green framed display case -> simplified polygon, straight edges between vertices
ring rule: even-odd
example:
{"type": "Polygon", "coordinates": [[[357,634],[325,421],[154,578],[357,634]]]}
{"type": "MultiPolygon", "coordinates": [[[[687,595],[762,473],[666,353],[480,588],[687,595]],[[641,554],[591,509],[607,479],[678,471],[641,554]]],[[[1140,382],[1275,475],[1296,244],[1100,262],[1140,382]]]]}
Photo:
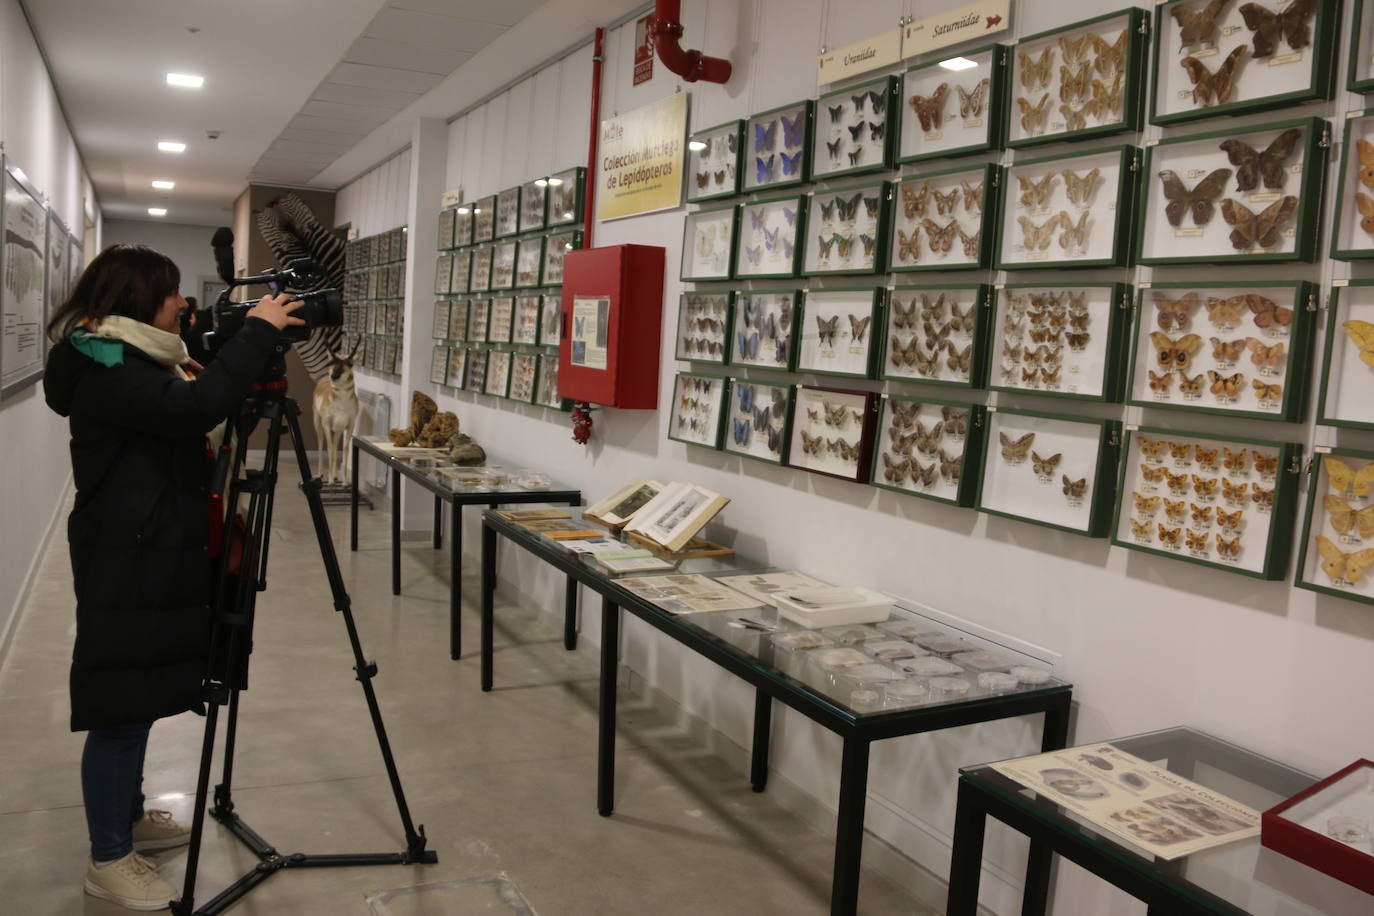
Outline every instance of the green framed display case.
{"type": "Polygon", "coordinates": [[[675,380],[669,414],[668,439],[682,443],[719,450],[722,445],[726,414],[725,403],[728,380],[725,376],[678,373],[675,380]]]}
{"type": "Polygon", "coordinates": [[[887,395],[880,402],[871,480],[875,487],[961,507],[970,507],[974,504],[984,445],[985,409],[982,405],[892,395],[887,395]]]}
{"type": "Polygon", "coordinates": [[[489,350],[484,347],[468,347],[466,361],[467,363],[464,390],[480,394],[485,394],[486,373],[489,350]]]}
{"type": "Polygon", "coordinates": [[[871,287],[808,289],[803,297],[798,318],[799,333],[794,371],[816,375],[873,378],[876,359],[882,349],[874,342],[880,334],[878,314],[882,290],[871,287]]]}
{"type": "Polygon", "coordinates": [[[490,288],[494,290],[507,290],[513,288],[515,284],[516,257],[517,243],[512,239],[495,242],[492,248],[492,267],[490,288]]]}
{"type": "Polygon", "coordinates": [[[996,246],[1000,191],[1004,179],[1002,166],[989,164],[912,175],[897,183],[893,192],[889,233],[888,269],[894,272],[961,270],[982,269],[991,265],[996,246]]]}
{"type": "Polygon", "coordinates": [[[514,309],[515,297],[511,295],[494,296],[490,300],[489,311],[488,328],[486,340],[493,343],[510,343],[514,321],[514,309]]]}
{"type": "Polygon", "coordinates": [[[1129,265],[1131,216],[1136,202],[1140,157],[1136,146],[1119,146],[1019,161],[1006,169],[999,221],[997,268],[1003,270],[1125,266],[1129,265]]]}
{"type": "Polygon", "coordinates": [[[475,296],[470,301],[469,314],[467,330],[467,340],[474,342],[484,342],[488,341],[489,324],[491,309],[491,298],[487,296],[475,296]]]}
{"type": "Polygon", "coordinates": [[[988,387],[997,391],[1026,392],[1051,397],[1116,403],[1122,399],[1127,323],[1132,301],[1131,287],[1117,282],[1095,282],[1074,284],[1001,284],[996,287],[988,341],[990,368],[988,387]]]}
{"type": "Polygon", "coordinates": [[[439,254],[436,259],[435,280],[435,286],[434,291],[436,295],[448,295],[451,291],[451,276],[453,255],[447,252],[439,254]]]}
{"type": "Polygon", "coordinates": [[[879,375],[881,379],[972,389],[983,388],[986,382],[989,287],[984,284],[941,284],[893,287],[888,290],[880,315],[883,343],[878,357],[879,375]]]}
{"type": "Polygon", "coordinates": [[[1351,30],[1352,36],[1347,64],[1347,79],[1346,88],[1352,92],[1367,94],[1374,91],[1374,35],[1368,27],[1374,20],[1374,10],[1367,9],[1374,0],[1354,0],[1351,30]]]}
{"type": "Polygon", "coordinates": [[[1137,262],[1147,265],[1201,263],[1312,261],[1317,253],[1329,125],[1318,118],[1303,118],[1166,138],[1147,149],[1140,206],[1136,224],[1137,262]],[[1296,194],[1290,176],[1301,173],[1296,194]]]}
{"type": "Polygon", "coordinates": [[[726,400],[725,437],[723,451],[749,459],[775,465],[784,465],[787,460],[792,420],[793,388],[790,384],[753,379],[730,379],[726,400]]]}
{"type": "Polygon", "coordinates": [[[432,338],[438,340],[445,340],[449,338],[451,301],[447,299],[439,299],[434,302],[432,321],[432,338]]]}
{"type": "Polygon", "coordinates": [[[461,341],[468,339],[468,324],[470,300],[466,297],[449,299],[449,309],[448,340],[461,341]]]}
{"type": "Polygon", "coordinates": [[[1340,8],[1339,0],[1312,0],[1315,20],[1298,22],[1301,3],[1273,11],[1283,17],[1272,38],[1247,26],[1247,15],[1263,16],[1264,6],[1253,12],[1243,4],[1223,4],[1217,9],[1176,0],[1156,5],[1151,109],[1151,122],[1162,125],[1295,106],[1309,101],[1331,98],[1334,82],[1336,38],[1339,34],[1340,8]],[[1301,47],[1294,48],[1289,41],[1298,34],[1301,47]]]}
{"type": "Polygon", "coordinates": [[[534,351],[517,351],[512,358],[511,376],[508,395],[509,400],[519,403],[533,403],[537,392],[538,365],[540,354],[534,351]]]}
{"type": "Polygon", "coordinates": [[[735,292],[726,290],[699,290],[680,293],[675,354],[677,360],[725,365],[729,359],[731,335],[731,318],[734,308],[735,292]]]}
{"type": "Polygon", "coordinates": [[[451,252],[450,294],[464,294],[469,292],[472,271],[473,253],[472,249],[459,249],[451,252]]]}
{"type": "Polygon", "coordinates": [[[680,279],[685,282],[728,280],[733,276],[739,215],[739,206],[734,203],[721,206],[697,209],[688,213],[684,219],[680,279]]]}
{"type": "Polygon", "coordinates": [[[735,243],[734,276],[738,279],[771,279],[792,278],[798,276],[804,248],[799,242],[805,236],[807,197],[799,194],[792,195],[747,202],[740,205],[735,243]]]}
{"type": "Polygon", "coordinates": [[[1341,157],[1337,162],[1337,178],[1336,209],[1332,224],[1330,257],[1342,260],[1357,260],[1374,258],[1374,177],[1367,183],[1363,180],[1365,175],[1374,175],[1374,108],[1347,112],[1341,146],[1341,157]]]}
{"type": "Polygon", "coordinates": [[[795,393],[787,466],[826,476],[861,483],[867,483],[872,467],[879,395],[875,392],[802,385],[797,385],[795,393]]]}
{"type": "Polygon", "coordinates": [[[580,249],[583,244],[583,234],[581,230],[570,230],[550,234],[546,237],[542,281],[546,285],[561,285],[563,277],[563,259],[568,251],[580,249]]]}
{"type": "Polygon", "coordinates": [[[481,245],[472,250],[471,272],[469,282],[469,291],[473,293],[480,293],[489,291],[492,287],[493,249],[492,245],[481,245]]]}
{"type": "Polygon", "coordinates": [[[848,275],[882,273],[885,267],[889,224],[887,212],[891,203],[892,187],[890,182],[882,181],[867,184],[811,191],[806,210],[808,214],[801,271],[807,275],[848,275]]]}
{"type": "Polygon", "coordinates": [[[484,392],[491,396],[506,399],[508,395],[511,373],[513,351],[503,347],[497,347],[488,352],[484,392]]]}
{"type": "Polygon", "coordinates": [[[1326,318],[1326,332],[1317,421],[1321,425],[1374,431],[1374,280],[1339,280],[1333,282],[1326,318]]]}
{"type": "Polygon", "coordinates": [[[535,235],[517,239],[516,244],[514,287],[518,289],[528,289],[543,285],[543,270],[545,235],[535,235]]]}
{"type": "Polygon", "coordinates": [[[440,343],[433,345],[430,378],[431,383],[438,385],[445,384],[447,377],[448,347],[443,344],[440,343]]]}
{"type": "Polygon", "coordinates": [[[1006,45],[993,44],[962,52],[958,56],[973,65],[954,72],[935,61],[911,67],[901,76],[897,162],[903,164],[938,158],[951,158],[1000,148],[1003,143],[1007,68],[1010,50],[1006,45]],[[951,113],[956,107],[958,111],[957,121],[951,113]]]}
{"type": "Polygon", "coordinates": [[[475,199],[472,204],[473,218],[473,229],[472,242],[478,244],[492,241],[495,236],[495,215],[496,195],[488,195],[481,198],[475,199]]]}
{"type": "Polygon", "coordinates": [[[557,353],[545,353],[540,355],[539,364],[539,373],[534,404],[541,406],[566,412],[571,410],[571,399],[561,397],[558,388],[558,380],[559,358],[557,353]]]}
{"type": "Polygon", "coordinates": [[[542,346],[557,347],[561,339],[561,307],[562,301],[561,290],[546,290],[541,293],[541,311],[539,344],[542,346]]]}
{"type": "Polygon", "coordinates": [[[1019,520],[1065,532],[1093,537],[1106,537],[1111,523],[1121,431],[1120,421],[1059,414],[989,407],[986,416],[986,446],[978,486],[975,509],[986,514],[1019,520]]]}
{"type": "Polygon", "coordinates": [[[455,230],[454,220],[456,213],[456,207],[445,207],[439,211],[437,219],[437,249],[441,251],[452,249],[456,247],[454,238],[455,230]]]}
{"type": "Polygon", "coordinates": [[[813,181],[884,170],[892,167],[899,115],[898,77],[885,76],[822,95],[815,106],[815,127],[812,134],[811,174],[813,181]]]}
{"type": "Polygon", "coordinates": [[[586,169],[582,165],[553,173],[547,177],[548,195],[546,207],[546,225],[550,228],[580,224],[584,218],[586,169]]]}
{"type": "Polygon", "coordinates": [[[546,215],[548,184],[547,178],[539,178],[524,183],[519,190],[520,199],[517,232],[522,234],[544,229],[546,224],[546,215]]]}
{"type": "Polygon", "coordinates": [[[742,164],[743,174],[742,189],[747,192],[798,185],[811,180],[811,138],[813,130],[813,101],[808,99],[752,115],[747,122],[745,132],[746,153],[742,164]]]}
{"type": "Polygon", "coordinates": [[[1144,9],[1128,8],[1020,39],[1013,50],[1006,96],[1006,147],[1017,148],[1062,141],[1079,141],[1140,129],[1143,103],[1148,18],[1144,9]]]}
{"type": "Polygon", "coordinates": [[[496,196],[494,219],[494,237],[500,239],[519,233],[520,204],[520,185],[500,191],[496,196]]]}
{"type": "Polygon", "coordinates": [[[744,120],[736,120],[694,132],[688,140],[688,162],[687,201],[694,203],[740,194],[744,145],[744,120]]]}
{"type": "Polygon", "coordinates": [[[1340,448],[1316,447],[1308,469],[1308,491],[1294,583],[1299,588],[1374,605],[1374,583],[1366,574],[1374,564],[1374,508],[1370,508],[1374,489],[1374,453],[1340,448]]]}
{"type": "Polygon", "coordinates": [[[1233,437],[1221,437],[1153,427],[1129,427],[1119,473],[1120,500],[1114,516],[1112,543],[1126,548],[1226,570],[1260,579],[1275,580],[1286,577],[1302,449],[1299,444],[1233,437]]]}
{"type": "Polygon", "coordinates": [[[800,311],[803,295],[801,289],[786,289],[761,289],[741,290],[735,294],[734,309],[730,312],[729,345],[725,354],[728,365],[789,372],[795,364],[800,311]]]}
{"type": "Polygon", "coordinates": [[[472,205],[460,203],[453,210],[453,244],[455,248],[465,248],[473,244],[474,224],[472,205]]]}
{"type": "Polygon", "coordinates": [[[444,383],[446,387],[460,390],[464,388],[466,380],[467,352],[466,347],[450,347],[447,360],[446,377],[444,383]]]}
{"type": "Polygon", "coordinates": [[[1144,407],[1294,422],[1300,422],[1305,401],[1312,333],[1317,307],[1317,286],[1306,281],[1187,282],[1142,284],[1136,308],[1127,379],[1128,403],[1144,407]]]}
{"type": "Polygon", "coordinates": [[[527,293],[515,296],[511,341],[516,344],[535,346],[540,343],[540,323],[542,307],[541,296],[527,293]]]}

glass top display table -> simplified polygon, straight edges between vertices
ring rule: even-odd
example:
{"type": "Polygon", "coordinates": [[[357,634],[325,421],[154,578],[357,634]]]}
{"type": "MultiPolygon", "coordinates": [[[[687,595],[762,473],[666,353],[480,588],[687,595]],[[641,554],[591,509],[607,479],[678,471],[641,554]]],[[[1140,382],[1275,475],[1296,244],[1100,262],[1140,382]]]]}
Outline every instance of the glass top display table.
{"type": "MultiPolygon", "coordinates": [[[[438,450],[397,449],[386,440],[352,437],[350,542],[352,551],[358,551],[359,461],[360,450],[386,465],[391,475],[391,571],[393,596],[401,593],[400,536],[401,512],[401,482],[403,478],[417,484],[434,494],[433,549],[442,548],[443,504],[451,506],[450,585],[450,658],[457,660],[461,653],[461,507],[479,505],[491,508],[511,504],[552,504],[581,505],[581,491],[552,483],[545,475],[536,472],[501,469],[489,464],[486,468],[462,468],[437,459],[438,450]]],[[[576,645],[576,581],[569,577],[565,600],[564,645],[570,651],[576,645]]]]}
{"type": "MultiPolygon", "coordinates": [[[[611,577],[554,540],[489,511],[483,514],[481,627],[482,689],[493,688],[492,638],[496,579],[495,551],[498,536],[513,542],[602,596],[600,665],[597,804],[600,815],[609,816],[613,811],[616,692],[621,608],[756,688],[750,782],[756,792],[766,785],[772,700],[778,700],[840,736],[843,742],[831,904],[832,914],[856,913],[870,746],[874,741],[1022,715],[1043,713],[1042,750],[1065,747],[1072,687],[1017,653],[958,632],[952,627],[903,608],[894,610],[892,619],[875,627],[805,630],[780,618],[771,606],[746,610],[673,614],[624,586],[627,579],[665,574],[661,572],[611,577]],[[884,656],[864,652],[865,645],[882,641],[895,653],[906,643],[910,654],[886,664],[875,663],[884,656]],[[866,654],[867,670],[856,665],[838,666],[846,651],[866,654]],[[876,669],[909,665],[900,681],[880,678],[876,669]],[[1021,683],[1006,672],[1017,666],[1040,683],[1021,683]],[[982,687],[992,673],[999,673],[997,687],[982,687]],[[908,676],[915,669],[945,676],[908,676]]],[[[717,577],[771,572],[767,564],[737,555],[681,561],[675,573],[717,577]]],[[[1033,843],[1030,867],[1048,869],[1050,857],[1033,843]]],[[[573,511],[571,522],[580,524],[581,514],[573,511]]]]}

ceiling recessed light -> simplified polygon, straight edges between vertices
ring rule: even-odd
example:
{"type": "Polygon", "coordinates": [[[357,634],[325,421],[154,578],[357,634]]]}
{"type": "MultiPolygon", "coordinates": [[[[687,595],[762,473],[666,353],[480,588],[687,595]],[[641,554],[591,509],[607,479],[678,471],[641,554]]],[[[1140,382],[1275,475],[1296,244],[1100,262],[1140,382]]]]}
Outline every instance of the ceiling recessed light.
{"type": "Polygon", "coordinates": [[[151,216],[161,217],[167,215],[167,210],[164,208],[151,207],[147,209],[147,213],[151,216]]]}
{"type": "Polygon", "coordinates": [[[980,66],[977,62],[964,57],[956,57],[939,62],[939,67],[953,71],[960,71],[980,66]]]}
{"type": "Polygon", "coordinates": [[[168,85],[187,88],[201,88],[204,82],[204,78],[200,76],[187,74],[182,74],[170,72],[166,74],[166,81],[168,85]]]}
{"type": "Polygon", "coordinates": [[[160,151],[174,153],[180,153],[185,151],[186,147],[186,143],[171,141],[159,141],[157,145],[160,151]]]}
{"type": "Polygon", "coordinates": [[[154,189],[165,190],[172,190],[175,186],[175,182],[170,180],[152,180],[151,185],[154,189]]]}
{"type": "Polygon", "coordinates": [[[693,140],[688,143],[688,148],[689,150],[698,152],[706,150],[709,146],[704,141],[698,140],[693,140]]]}

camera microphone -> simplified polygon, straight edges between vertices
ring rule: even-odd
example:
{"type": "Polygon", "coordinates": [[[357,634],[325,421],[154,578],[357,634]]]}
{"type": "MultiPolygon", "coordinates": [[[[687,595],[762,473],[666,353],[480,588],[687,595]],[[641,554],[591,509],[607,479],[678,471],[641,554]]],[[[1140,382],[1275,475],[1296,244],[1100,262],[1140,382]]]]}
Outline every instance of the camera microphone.
{"type": "Polygon", "coordinates": [[[234,233],[229,227],[220,227],[214,233],[211,240],[211,244],[218,273],[221,279],[227,283],[234,278],[234,259],[233,255],[234,233]]]}

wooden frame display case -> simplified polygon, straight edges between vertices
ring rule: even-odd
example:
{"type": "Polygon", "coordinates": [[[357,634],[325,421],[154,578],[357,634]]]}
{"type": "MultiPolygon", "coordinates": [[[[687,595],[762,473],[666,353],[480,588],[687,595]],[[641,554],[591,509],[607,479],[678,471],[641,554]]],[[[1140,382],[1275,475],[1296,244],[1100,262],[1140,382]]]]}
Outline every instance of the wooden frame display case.
{"type": "Polygon", "coordinates": [[[744,120],[739,119],[692,133],[688,145],[688,177],[686,198],[688,202],[698,202],[736,195],[740,192],[742,158],[744,147],[744,120]]]}
{"type": "Polygon", "coordinates": [[[445,385],[450,388],[459,389],[464,388],[466,377],[466,361],[467,349],[460,347],[452,347],[449,352],[446,371],[445,385]]]}
{"type": "Polygon", "coordinates": [[[681,293],[679,303],[675,359],[723,365],[728,361],[731,317],[735,295],[733,291],[700,291],[681,293]]]}
{"type": "Polygon", "coordinates": [[[470,281],[472,272],[473,252],[469,249],[462,249],[451,252],[451,266],[449,290],[451,294],[467,294],[470,290],[470,281]]]}
{"type": "Polygon", "coordinates": [[[726,359],[729,364],[784,371],[792,368],[801,297],[799,289],[757,289],[739,291],[735,296],[734,308],[730,315],[730,328],[726,359]]]}
{"type": "Polygon", "coordinates": [[[961,59],[972,64],[954,72],[935,61],[910,68],[902,75],[899,137],[897,161],[903,163],[964,155],[1000,148],[1005,104],[1007,47],[994,44],[958,54],[961,59]]]}
{"type": "Polygon", "coordinates": [[[748,151],[743,163],[743,191],[748,192],[800,184],[811,179],[810,160],[813,101],[808,99],[757,114],[748,119],[745,136],[748,151]]]}
{"type": "Polygon", "coordinates": [[[1317,423],[1325,425],[1369,430],[1374,428],[1374,280],[1345,280],[1333,283],[1326,320],[1326,333],[1317,423]]]}
{"type": "Polygon", "coordinates": [[[802,246],[798,244],[799,236],[804,235],[806,197],[798,195],[741,203],[737,224],[733,276],[741,279],[790,278],[797,276],[802,256],[802,246]]]}
{"type": "Polygon", "coordinates": [[[518,233],[525,233],[545,229],[548,185],[547,178],[539,178],[525,183],[519,188],[520,200],[518,226],[518,233]]]}
{"type": "Polygon", "coordinates": [[[580,224],[583,220],[585,204],[585,167],[578,166],[555,173],[547,177],[548,193],[546,225],[550,228],[580,224]]]}
{"type": "Polygon", "coordinates": [[[966,388],[982,388],[986,377],[986,347],[988,287],[982,284],[942,285],[897,287],[889,290],[882,318],[884,333],[879,375],[884,379],[966,388]]]}
{"type": "Polygon", "coordinates": [[[1002,179],[1002,168],[993,163],[969,168],[961,168],[910,176],[897,184],[892,205],[892,225],[889,235],[889,270],[893,272],[971,269],[985,268],[991,264],[998,216],[998,193],[1002,179]]]}
{"type": "Polygon", "coordinates": [[[542,286],[542,271],[544,259],[544,246],[546,238],[542,236],[534,236],[519,239],[516,244],[516,253],[514,287],[524,289],[542,286]]]}
{"type": "Polygon", "coordinates": [[[877,393],[801,385],[796,387],[789,449],[788,466],[827,476],[861,483],[866,482],[871,471],[878,398],[877,393]]]}
{"type": "Polygon", "coordinates": [[[803,297],[799,319],[800,333],[795,371],[825,375],[872,378],[876,355],[881,352],[874,342],[879,330],[877,316],[881,291],[871,287],[846,289],[809,289],[803,297]]]}
{"type": "Polygon", "coordinates": [[[519,185],[499,192],[495,197],[494,234],[497,239],[517,234],[519,230],[520,208],[520,196],[521,190],[519,185]]]}
{"type": "Polygon", "coordinates": [[[1113,525],[1113,543],[1131,549],[1216,567],[1262,579],[1281,579],[1286,575],[1302,447],[1295,443],[1203,435],[1153,427],[1129,428],[1120,473],[1120,499],[1113,525]]]}
{"type": "Polygon", "coordinates": [[[490,195],[473,201],[473,227],[472,242],[478,244],[492,241],[495,236],[495,215],[496,195],[490,195]]]}
{"type": "Polygon", "coordinates": [[[891,395],[881,399],[871,483],[876,487],[962,507],[973,506],[982,454],[985,408],[980,405],[891,395]]]}
{"type": "Polygon", "coordinates": [[[490,287],[494,290],[505,290],[513,288],[515,284],[516,251],[517,243],[513,240],[496,242],[492,249],[492,273],[490,287]]]}
{"type": "Polygon", "coordinates": [[[563,264],[565,255],[568,251],[580,249],[582,245],[582,232],[578,230],[551,234],[547,237],[544,252],[544,264],[542,274],[542,282],[546,285],[561,285],[563,280],[563,264]]]}
{"type": "Polygon", "coordinates": [[[728,379],[717,376],[707,376],[680,372],[676,377],[669,416],[668,438],[683,443],[717,449],[721,448],[725,417],[724,402],[728,379]]]}
{"type": "Polygon", "coordinates": [[[729,279],[732,275],[735,255],[735,240],[738,228],[738,205],[731,204],[722,207],[701,209],[688,213],[684,219],[680,279],[685,282],[693,282],[729,279]]]}
{"type": "Polygon", "coordinates": [[[546,292],[541,295],[541,310],[539,344],[543,346],[558,346],[560,342],[561,322],[561,293],[556,292],[546,292]]]}
{"type": "Polygon", "coordinates": [[[539,295],[526,295],[515,296],[511,341],[516,344],[535,345],[539,344],[539,324],[541,316],[541,299],[539,295]]]}
{"type": "Polygon", "coordinates": [[[524,403],[532,403],[536,394],[539,354],[535,352],[518,352],[513,355],[509,393],[509,400],[524,403]]]}
{"type": "Polygon", "coordinates": [[[1308,494],[1294,583],[1300,588],[1374,605],[1374,585],[1366,575],[1374,559],[1374,452],[1317,447],[1309,468],[1308,494]]]}
{"type": "Polygon", "coordinates": [[[793,387],[789,384],[736,378],[730,381],[727,403],[726,433],[723,450],[729,453],[775,465],[786,464],[792,418],[793,387]]]}
{"type": "Polygon", "coordinates": [[[886,233],[889,227],[887,212],[892,196],[891,183],[884,181],[872,184],[814,191],[809,195],[807,227],[802,272],[808,275],[834,275],[882,273],[885,263],[887,250],[886,233]]]}
{"type": "Polygon", "coordinates": [[[811,177],[816,180],[883,170],[892,167],[894,146],[897,135],[898,77],[885,76],[821,96],[815,108],[818,125],[812,132],[811,177]]]}
{"type": "Polygon", "coordinates": [[[989,388],[1001,391],[1027,391],[1042,395],[1098,401],[1121,400],[1125,332],[1131,301],[1130,287],[1119,283],[1045,284],[1015,284],[1001,285],[997,290],[989,351],[990,357],[989,388]]]}
{"type": "Polygon", "coordinates": [[[1331,258],[1345,260],[1374,259],[1374,108],[1347,113],[1337,172],[1336,212],[1332,224],[1331,258]]]}

